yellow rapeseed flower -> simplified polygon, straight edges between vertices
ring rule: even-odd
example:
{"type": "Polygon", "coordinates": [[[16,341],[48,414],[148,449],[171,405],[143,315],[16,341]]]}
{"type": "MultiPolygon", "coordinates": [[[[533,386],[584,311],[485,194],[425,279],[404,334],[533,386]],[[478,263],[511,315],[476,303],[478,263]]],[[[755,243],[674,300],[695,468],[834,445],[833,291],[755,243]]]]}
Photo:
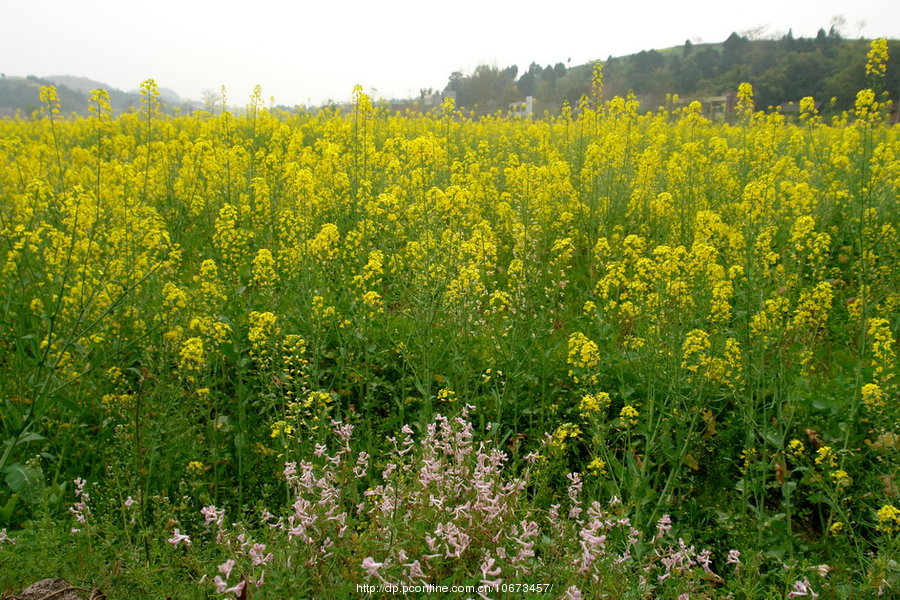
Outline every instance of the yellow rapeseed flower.
{"type": "Polygon", "coordinates": [[[587,466],[589,473],[596,475],[605,475],[607,471],[606,470],[606,462],[599,458],[594,458],[587,466]]]}
{"type": "Polygon", "coordinates": [[[826,445],[818,449],[816,453],[815,462],[816,465],[831,467],[837,467],[837,458],[832,448],[826,445]]]}
{"type": "Polygon", "coordinates": [[[794,439],[789,442],[788,447],[789,453],[796,457],[802,456],[805,450],[805,446],[799,439],[794,439]]]}
{"type": "Polygon", "coordinates": [[[900,510],[891,504],[887,504],[882,506],[877,512],[878,522],[877,529],[886,533],[892,534],[896,531],[900,531],[900,510]]]}
{"type": "Polygon", "coordinates": [[[596,416],[607,408],[612,400],[607,392],[597,392],[599,393],[583,395],[579,406],[581,418],[588,418],[596,416]]]}
{"type": "Polygon", "coordinates": [[[625,427],[637,425],[637,418],[640,414],[637,409],[630,405],[626,405],[620,410],[621,425],[625,427]]]}
{"type": "Polygon", "coordinates": [[[886,72],[886,64],[889,58],[888,51],[888,44],[886,38],[877,38],[872,40],[867,56],[867,60],[865,70],[867,76],[876,77],[882,77],[886,72]]]}

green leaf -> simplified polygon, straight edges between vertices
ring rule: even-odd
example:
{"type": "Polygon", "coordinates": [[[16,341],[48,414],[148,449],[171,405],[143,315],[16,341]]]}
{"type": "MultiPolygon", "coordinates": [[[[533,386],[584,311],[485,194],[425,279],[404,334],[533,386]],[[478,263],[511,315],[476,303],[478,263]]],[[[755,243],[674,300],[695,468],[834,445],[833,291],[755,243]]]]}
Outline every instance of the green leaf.
{"type": "Polygon", "coordinates": [[[0,511],[0,520],[4,523],[8,523],[11,517],[18,499],[19,497],[17,493],[13,493],[7,502],[0,511]]]}
{"type": "Polygon", "coordinates": [[[776,430],[766,428],[762,433],[762,435],[766,442],[770,444],[773,447],[779,448],[782,444],[782,437],[776,430]]]}
{"type": "Polygon", "coordinates": [[[12,491],[16,493],[26,502],[32,503],[39,500],[43,489],[43,473],[41,469],[18,463],[16,463],[7,467],[3,470],[5,474],[5,481],[12,491]]]}
{"type": "Polygon", "coordinates": [[[44,440],[47,438],[35,432],[30,432],[18,439],[17,445],[33,441],[39,441],[44,440]]]}
{"type": "Polygon", "coordinates": [[[785,500],[789,500],[791,495],[797,487],[797,483],[793,481],[787,481],[782,487],[782,493],[785,500]]]}

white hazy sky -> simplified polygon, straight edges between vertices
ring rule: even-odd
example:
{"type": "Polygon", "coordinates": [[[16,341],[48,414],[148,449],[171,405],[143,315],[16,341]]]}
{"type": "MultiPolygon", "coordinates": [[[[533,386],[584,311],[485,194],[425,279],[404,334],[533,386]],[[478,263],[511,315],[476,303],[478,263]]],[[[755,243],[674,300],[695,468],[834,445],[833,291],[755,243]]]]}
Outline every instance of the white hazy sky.
{"type": "Polygon", "coordinates": [[[688,2],[645,0],[641,2],[544,2],[475,0],[295,1],[157,0],[130,3],[126,0],[0,0],[3,25],[0,37],[0,71],[10,75],[80,75],[129,91],[150,76],[186,98],[200,99],[204,90],[217,90],[225,84],[231,103],[243,104],[258,83],[266,99],[273,95],[277,104],[318,104],[328,99],[346,100],[357,82],[379,97],[411,97],[424,88],[443,89],[451,71],[470,72],[477,64],[518,65],[521,73],[532,61],[545,64],[571,61],[571,65],[649,49],[679,45],[685,41],[721,42],[731,33],[767,26],[766,34],[783,33],[792,27],[795,37],[813,37],[820,27],[828,29],[836,15],[844,17],[843,36],[900,38],[900,3],[887,0],[756,0],[750,3],[727,0],[688,2]]]}

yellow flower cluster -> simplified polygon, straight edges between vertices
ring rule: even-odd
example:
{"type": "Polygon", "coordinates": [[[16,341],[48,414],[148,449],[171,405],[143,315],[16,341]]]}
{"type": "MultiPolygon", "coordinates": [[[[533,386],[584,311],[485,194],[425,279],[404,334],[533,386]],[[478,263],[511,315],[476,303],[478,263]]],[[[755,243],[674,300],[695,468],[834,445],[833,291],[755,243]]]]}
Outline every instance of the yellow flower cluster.
{"type": "Polygon", "coordinates": [[[871,43],[867,56],[867,60],[865,70],[867,76],[880,77],[886,73],[886,64],[889,58],[888,49],[888,44],[886,38],[875,38],[871,43]]]}
{"type": "Polygon", "coordinates": [[[815,460],[815,464],[821,466],[829,467],[833,468],[837,466],[837,458],[832,447],[826,445],[819,448],[816,453],[815,460]]]}
{"type": "Polygon", "coordinates": [[[874,377],[882,390],[891,391],[896,388],[896,354],[894,350],[894,341],[888,320],[883,318],[875,318],[868,321],[868,335],[871,340],[872,354],[875,362],[874,377]]]}
{"type": "Polygon", "coordinates": [[[248,252],[249,244],[252,237],[252,232],[238,226],[239,215],[236,206],[225,203],[220,210],[214,228],[213,240],[214,244],[221,254],[232,275],[235,275],[248,252]]]}
{"type": "Polygon", "coordinates": [[[372,250],[369,255],[367,262],[364,266],[361,274],[354,277],[353,281],[354,285],[360,288],[379,284],[384,271],[384,254],[378,250],[372,250]]]}
{"type": "Polygon", "coordinates": [[[682,368],[695,373],[702,367],[708,363],[708,353],[711,347],[709,336],[705,331],[696,329],[689,332],[688,333],[683,344],[682,351],[682,368]]]}
{"type": "Polygon", "coordinates": [[[381,296],[378,292],[369,290],[371,291],[364,292],[361,298],[364,305],[369,311],[369,315],[370,317],[379,312],[383,312],[383,304],[381,296]]]}
{"type": "Polygon", "coordinates": [[[836,485],[841,486],[846,486],[850,484],[850,476],[845,470],[841,469],[837,469],[830,472],[830,476],[834,481],[836,485]]]}
{"type": "Polygon", "coordinates": [[[215,307],[225,299],[223,287],[218,277],[218,269],[216,263],[211,259],[206,259],[201,263],[198,275],[194,277],[194,281],[198,288],[198,294],[203,304],[215,307]]]}
{"type": "Polygon", "coordinates": [[[863,403],[869,411],[876,412],[883,408],[885,405],[885,395],[882,389],[878,384],[870,383],[862,386],[861,394],[863,403]]]}
{"type": "Polygon", "coordinates": [[[581,418],[590,418],[593,416],[597,416],[604,411],[610,405],[611,401],[610,395],[605,392],[597,392],[599,393],[583,395],[579,406],[581,418]]]}
{"type": "Polygon", "coordinates": [[[437,399],[441,402],[451,403],[456,401],[457,399],[456,393],[452,390],[448,388],[443,388],[438,391],[437,395],[437,399]]]}
{"type": "Polygon", "coordinates": [[[626,427],[637,425],[637,419],[640,415],[639,411],[630,405],[626,405],[621,409],[620,414],[621,426],[626,427]]]}
{"type": "Polygon", "coordinates": [[[597,343],[589,339],[582,332],[575,332],[568,337],[568,364],[573,368],[568,372],[576,383],[584,380],[590,383],[596,383],[599,377],[595,371],[600,361],[600,355],[597,343]]]}
{"type": "Polygon", "coordinates": [[[197,334],[211,345],[218,345],[223,343],[231,332],[231,327],[226,323],[220,320],[210,316],[199,316],[190,320],[189,329],[197,334]]]}
{"type": "Polygon", "coordinates": [[[833,285],[826,281],[822,281],[811,290],[806,290],[802,292],[789,327],[795,332],[815,335],[819,327],[824,326],[832,306],[833,296],[833,285]]]}
{"type": "Polygon", "coordinates": [[[293,437],[294,431],[294,427],[285,421],[283,420],[278,420],[272,424],[271,428],[270,437],[275,438],[282,436],[289,438],[293,437]]]}
{"type": "Polygon", "coordinates": [[[888,504],[881,507],[877,512],[878,523],[877,526],[879,530],[889,534],[900,531],[900,510],[891,504],[888,504]]]}
{"type": "Polygon", "coordinates": [[[180,354],[180,368],[190,380],[194,377],[201,371],[205,364],[205,354],[202,340],[197,337],[193,337],[184,341],[181,347],[180,354]]]}
{"type": "Polygon", "coordinates": [[[738,90],[736,111],[741,114],[749,115],[753,110],[753,89],[751,84],[744,82],[739,85],[738,90]]]}
{"type": "Polygon", "coordinates": [[[812,216],[805,215],[798,218],[794,223],[791,230],[790,242],[793,246],[795,255],[802,264],[809,265],[814,276],[820,276],[824,274],[825,261],[832,244],[831,238],[827,233],[815,231],[816,223],[812,216]]]}
{"type": "Polygon", "coordinates": [[[275,267],[275,261],[270,250],[263,248],[258,251],[252,262],[251,272],[256,285],[261,288],[267,288],[278,282],[278,276],[275,267]]]}
{"type": "Polygon", "coordinates": [[[162,289],[164,307],[172,313],[176,313],[186,308],[188,303],[188,298],[187,293],[172,282],[167,282],[162,289]]]}
{"type": "Polygon", "coordinates": [[[334,306],[326,305],[322,296],[316,295],[312,297],[311,306],[311,312],[316,319],[320,321],[325,321],[334,317],[337,315],[336,309],[334,306]]]}
{"type": "Polygon", "coordinates": [[[588,472],[594,475],[604,475],[607,473],[606,468],[607,465],[606,462],[598,457],[593,459],[587,466],[588,472]]]}
{"type": "Polygon", "coordinates": [[[816,104],[813,97],[808,96],[801,98],[798,107],[799,107],[800,117],[802,121],[812,122],[817,114],[816,104]]]}
{"type": "Polygon", "coordinates": [[[332,223],[326,223],[316,235],[308,244],[308,251],[310,255],[321,261],[326,261],[333,260],[337,255],[339,249],[340,233],[336,225],[332,223]]]}
{"type": "Polygon", "coordinates": [[[331,394],[323,391],[314,391],[309,393],[305,399],[301,404],[303,408],[312,413],[317,413],[325,410],[331,405],[333,398],[331,394]]]}
{"type": "Polygon", "coordinates": [[[285,392],[288,399],[293,399],[298,391],[302,389],[305,375],[305,370],[308,364],[306,356],[307,348],[306,342],[301,336],[294,334],[289,334],[284,336],[281,346],[282,376],[283,383],[286,388],[285,392]]]}
{"type": "Polygon", "coordinates": [[[277,325],[277,316],[270,312],[262,312],[252,311],[249,315],[249,324],[248,337],[251,347],[251,353],[261,366],[267,365],[271,358],[273,344],[273,340],[282,332],[277,325]]]}
{"type": "Polygon", "coordinates": [[[560,451],[567,449],[566,439],[577,439],[581,436],[582,432],[579,426],[571,423],[564,423],[556,428],[552,434],[549,443],[551,448],[560,451]]]}
{"type": "Polygon", "coordinates": [[[200,461],[191,461],[187,464],[186,471],[190,476],[197,477],[203,474],[207,467],[200,461]]]}

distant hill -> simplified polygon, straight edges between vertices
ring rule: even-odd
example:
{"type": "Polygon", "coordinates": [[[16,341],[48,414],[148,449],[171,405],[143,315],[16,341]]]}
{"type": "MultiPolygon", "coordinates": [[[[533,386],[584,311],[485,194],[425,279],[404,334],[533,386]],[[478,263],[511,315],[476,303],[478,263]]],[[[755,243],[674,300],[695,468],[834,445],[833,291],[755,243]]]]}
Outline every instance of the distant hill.
{"type": "MultiPolygon", "coordinates": [[[[821,29],[815,38],[794,38],[790,32],[779,39],[752,40],[735,33],[722,43],[696,44],[686,41],[684,45],[658,50],[647,50],[623,57],[610,57],[604,61],[604,97],[623,96],[633,90],[647,110],[664,104],[666,94],[676,93],[684,97],[715,96],[735,91],[740,83],[749,81],[754,87],[756,107],[761,109],[796,102],[806,96],[812,96],[828,110],[842,110],[852,107],[857,91],[870,86],[864,71],[870,39],[846,40],[833,29],[827,33],[821,29]]],[[[582,96],[590,92],[592,64],[568,67],[561,63],[543,66],[533,63],[521,75],[515,65],[504,69],[483,65],[470,74],[455,72],[450,76],[445,92],[454,92],[457,105],[485,114],[507,109],[510,103],[531,95],[537,99],[538,113],[548,110],[556,113],[565,100],[575,107],[582,96]]],[[[895,102],[900,94],[900,41],[890,40],[889,45],[890,58],[880,91],[886,91],[895,102]]]]}
{"type": "MultiPolygon", "coordinates": [[[[140,106],[140,95],[138,90],[125,92],[101,82],[85,77],[66,75],[53,75],[44,77],[29,76],[25,77],[9,76],[0,77],[0,117],[14,115],[18,112],[27,117],[41,107],[39,92],[41,86],[55,85],[60,101],[60,111],[64,114],[76,113],[87,114],[90,94],[93,89],[105,89],[109,94],[111,106],[116,113],[127,112],[140,106]]],[[[183,99],[170,88],[160,88],[160,99],[164,110],[171,111],[175,109],[189,110],[200,106],[199,102],[183,99]]]]}
{"type": "MultiPolygon", "coordinates": [[[[42,106],[39,97],[40,87],[53,84],[49,81],[32,76],[24,77],[5,76],[0,78],[0,116],[12,116],[18,111],[25,115],[30,114],[42,106]]],[[[81,113],[87,111],[87,97],[80,93],[65,86],[58,86],[57,91],[60,101],[60,110],[65,113],[76,112],[81,113]]]]}
{"type": "Polygon", "coordinates": [[[88,95],[95,89],[105,89],[108,91],[119,91],[104,83],[85,77],[66,75],[50,75],[42,78],[58,86],[65,86],[72,90],[88,95]]]}

